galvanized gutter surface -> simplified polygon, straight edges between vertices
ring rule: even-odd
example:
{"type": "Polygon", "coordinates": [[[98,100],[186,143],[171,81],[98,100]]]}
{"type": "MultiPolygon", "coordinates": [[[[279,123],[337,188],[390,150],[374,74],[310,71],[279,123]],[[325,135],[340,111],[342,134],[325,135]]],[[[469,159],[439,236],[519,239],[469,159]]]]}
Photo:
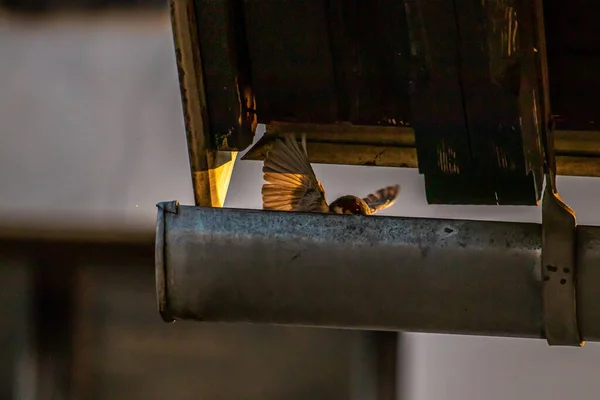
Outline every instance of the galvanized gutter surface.
{"type": "MultiPolygon", "coordinates": [[[[156,244],[156,278],[159,309],[166,322],[181,319],[204,321],[238,322],[385,330],[544,338],[541,287],[541,224],[411,218],[348,216],[182,206],[175,202],[159,203],[156,244]]],[[[580,329],[585,340],[600,340],[600,228],[580,226],[578,230],[578,310],[580,329]]]]}

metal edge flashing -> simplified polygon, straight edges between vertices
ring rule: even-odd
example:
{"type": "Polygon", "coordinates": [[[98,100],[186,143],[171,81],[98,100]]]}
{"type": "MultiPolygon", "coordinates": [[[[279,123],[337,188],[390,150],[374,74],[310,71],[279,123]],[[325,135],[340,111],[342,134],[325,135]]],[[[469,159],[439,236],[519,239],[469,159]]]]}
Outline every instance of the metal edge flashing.
{"type": "Polygon", "coordinates": [[[174,322],[175,320],[168,311],[167,298],[166,257],[165,258],[166,242],[166,213],[170,213],[177,214],[179,205],[178,201],[169,201],[167,202],[161,202],[157,204],[158,211],[157,220],[155,246],[155,274],[157,299],[159,312],[163,320],[168,323],[174,322]]]}

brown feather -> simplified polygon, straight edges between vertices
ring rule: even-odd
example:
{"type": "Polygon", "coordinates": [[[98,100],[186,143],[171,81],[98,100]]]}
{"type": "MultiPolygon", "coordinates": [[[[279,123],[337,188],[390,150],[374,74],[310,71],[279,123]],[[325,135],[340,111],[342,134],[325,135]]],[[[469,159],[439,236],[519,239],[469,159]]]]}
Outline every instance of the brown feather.
{"type": "Polygon", "coordinates": [[[371,214],[380,211],[389,207],[394,204],[398,196],[400,189],[400,185],[393,185],[380,189],[375,192],[370,194],[363,199],[371,210],[371,214]]]}
{"type": "Polygon", "coordinates": [[[325,198],[325,193],[313,170],[306,154],[299,147],[293,135],[285,135],[283,139],[277,139],[266,155],[263,167],[264,179],[267,183],[263,185],[262,190],[263,209],[289,211],[326,212],[329,210],[325,198]]]}

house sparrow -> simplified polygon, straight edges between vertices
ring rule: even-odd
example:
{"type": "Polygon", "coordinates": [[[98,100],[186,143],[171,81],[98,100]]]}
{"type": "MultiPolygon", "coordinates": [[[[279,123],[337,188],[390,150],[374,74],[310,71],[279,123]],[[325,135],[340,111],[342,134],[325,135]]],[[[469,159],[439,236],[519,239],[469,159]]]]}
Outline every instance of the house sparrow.
{"type": "Polygon", "coordinates": [[[400,189],[399,185],[389,186],[373,193],[362,199],[356,196],[350,195],[341,196],[330,204],[326,202],[325,191],[320,181],[318,181],[307,157],[305,139],[304,134],[302,141],[304,152],[300,149],[293,135],[287,135],[282,139],[277,139],[272,147],[266,154],[263,167],[264,179],[267,183],[263,185],[262,190],[263,209],[272,210],[347,214],[371,215],[392,205],[396,200],[400,189]]]}

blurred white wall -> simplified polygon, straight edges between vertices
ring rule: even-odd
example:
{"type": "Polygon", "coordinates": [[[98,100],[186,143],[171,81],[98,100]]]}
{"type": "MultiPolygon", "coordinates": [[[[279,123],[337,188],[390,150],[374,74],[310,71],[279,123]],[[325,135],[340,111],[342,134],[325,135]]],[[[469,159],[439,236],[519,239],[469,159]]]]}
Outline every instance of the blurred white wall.
{"type": "MultiPolygon", "coordinates": [[[[175,199],[186,205],[193,202],[170,26],[166,15],[144,17],[142,22],[80,21],[59,20],[46,23],[28,23],[0,20],[0,221],[18,220],[33,224],[50,221],[97,227],[154,228],[156,202],[175,199]]],[[[406,342],[407,398],[416,400],[513,399],[595,399],[600,391],[600,346],[589,343],[582,349],[549,348],[542,340],[530,340],[409,334],[406,342]]],[[[397,182],[402,185],[401,197],[395,206],[383,214],[421,217],[456,218],[540,222],[540,209],[533,207],[501,207],[431,206],[426,205],[422,179],[415,170],[317,165],[315,169],[331,198],[344,193],[365,194],[381,186],[397,182]]],[[[600,196],[600,180],[586,178],[560,178],[559,183],[562,196],[577,213],[580,224],[600,225],[600,214],[597,210],[600,196]]],[[[226,207],[260,208],[261,163],[246,161],[236,165],[226,207]]]]}
{"type": "Polygon", "coordinates": [[[135,20],[85,19],[81,21],[63,18],[47,22],[3,20],[0,24],[0,186],[0,217],[33,219],[39,217],[56,219],[64,223],[105,225],[124,224],[133,227],[152,227],[156,202],[167,199],[177,199],[184,203],[192,202],[192,194],[179,92],[168,15],[147,13],[135,20]]]}

